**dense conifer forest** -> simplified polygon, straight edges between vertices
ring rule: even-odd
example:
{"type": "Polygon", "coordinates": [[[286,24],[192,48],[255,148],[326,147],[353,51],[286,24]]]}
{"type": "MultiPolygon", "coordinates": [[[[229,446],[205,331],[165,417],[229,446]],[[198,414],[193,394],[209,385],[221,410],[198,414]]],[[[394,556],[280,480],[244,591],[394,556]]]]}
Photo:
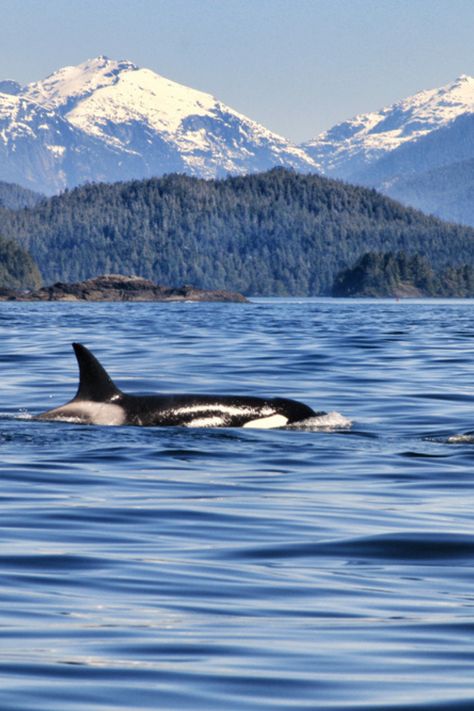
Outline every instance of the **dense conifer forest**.
{"type": "Polygon", "coordinates": [[[170,286],[187,283],[203,288],[226,288],[253,295],[308,295],[329,294],[336,274],[351,266],[366,251],[419,253],[427,256],[435,269],[474,262],[474,229],[445,223],[399,204],[371,190],[312,175],[301,175],[281,168],[264,173],[218,180],[205,180],[174,174],[157,179],[110,184],[89,184],[43,201],[34,207],[15,211],[0,209],[0,228],[6,237],[20,241],[38,263],[46,283],[57,281],[76,281],[106,273],[136,274],[170,286]]]}
{"type": "Polygon", "coordinates": [[[474,267],[472,263],[454,267],[449,267],[440,271],[435,271],[427,259],[419,255],[409,255],[403,252],[396,253],[365,253],[353,267],[342,271],[336,277],[332,292],[334,296],[359,296],[380,297],[401,296],[474,297],[474,267]]]}
{"type": "Polygon", "coordinates": [[[38,288],[41,283],[41,277],[37,267],[32,259],[19,245],[16,241],[6,240],[0,237],[0,288],[9,289],[15,289],[38,288]]]}

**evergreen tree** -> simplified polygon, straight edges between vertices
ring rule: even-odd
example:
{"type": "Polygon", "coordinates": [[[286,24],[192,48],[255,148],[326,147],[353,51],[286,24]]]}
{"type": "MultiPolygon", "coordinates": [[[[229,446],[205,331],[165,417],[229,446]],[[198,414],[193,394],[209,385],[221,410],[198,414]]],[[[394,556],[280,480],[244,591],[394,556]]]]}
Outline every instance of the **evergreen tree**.
{"type": "Polygon", "coordinates": [[[38,288],[41,284],[41,277],[38,269],[31,256],[24,251],[15,241],[7,240],[0,237],[0,289],[17,289],[38,288]]]}
{"type": "Polygon", "coordinates": [[[394,253],[372,253],[363,254],[351,268],[341,270],[334,280],[332,292],[333,296],[363,296],[384,297],[395,296],[402,293],[424,296],[474,297],[474,267],[468,264],[455,267],[449,267],[436,273],[426,258],[418,254],[410,255],[404,252],[394,253]]]}
{"type": "MultiPolygon", "coordinates": [[[[46,282],[83,280],[107,272],[139,275],[168,285],[191,284],[203,288],[226,288],[254,295],[313,295],[330,293],[336,274],[354,264],[361,255],[368,252],[390,254],[386,266],[375,259],[372,288],[378,290],[387,278],[394,283],[404,279],[400,271],[413,268],[410,263],[393,257],[397,252],[427,256],[434,269],[438,270],[474,263],[474,229],[448,224],[405,207],[371,190],[312,175],[302,175],[280,168],[264,173],[217,180],[206,180],[175,174],[156,179],[123,183],[85,185],[43,201],[31,208],[12,211],[0,208],[0,227],[5,236],[18,241],[36,260],[46,282]]],[[[425,288],[430,288],[430,275],[427,271],[424,276],[425,288]]],[[[423,273],[423,263],[415,268],[423,273]]]]}

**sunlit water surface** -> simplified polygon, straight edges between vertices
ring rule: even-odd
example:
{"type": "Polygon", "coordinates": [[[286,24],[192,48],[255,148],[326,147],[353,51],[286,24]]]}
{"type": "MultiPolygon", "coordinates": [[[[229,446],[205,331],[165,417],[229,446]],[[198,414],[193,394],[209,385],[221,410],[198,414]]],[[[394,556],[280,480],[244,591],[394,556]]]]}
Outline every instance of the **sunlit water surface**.
{"type": "Polygon", "coordinates": [[[474,317],[474,302],[393,302],[314,300],[260,300],[251,304],[0,304],[0,446],[1,464],[0,711],[236,710],[371,709],[474,709],[474,435],[474,317]],[[352,429],[278,430],[101,427],[33,421],[30,416],[71,399],[77,387],[77,369],[70,343],[77,340],[91,348],[126,392],[190,392],[287,396],[352,419],[352,429]]]}

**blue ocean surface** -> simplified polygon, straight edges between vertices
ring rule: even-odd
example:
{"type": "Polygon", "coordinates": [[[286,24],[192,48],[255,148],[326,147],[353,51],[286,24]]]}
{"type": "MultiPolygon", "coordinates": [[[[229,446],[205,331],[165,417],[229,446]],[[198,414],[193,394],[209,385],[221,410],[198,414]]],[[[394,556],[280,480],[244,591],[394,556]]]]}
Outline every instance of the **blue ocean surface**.
{"type": "Polygon", "coordinates": [[[472,301],[350,301],[326,299],[261,299],[249,304],[0,303],[0,707],[1,711],[236,710],[371,709],[474,709],[474,319],[472,301]],[[71,399],[78,383],[72,340],[89,346],[125,392],[192,392],[290,397],[350,419],[353,426],[270,430],[90,426],[32,420],[31,416],[71,399]]]}

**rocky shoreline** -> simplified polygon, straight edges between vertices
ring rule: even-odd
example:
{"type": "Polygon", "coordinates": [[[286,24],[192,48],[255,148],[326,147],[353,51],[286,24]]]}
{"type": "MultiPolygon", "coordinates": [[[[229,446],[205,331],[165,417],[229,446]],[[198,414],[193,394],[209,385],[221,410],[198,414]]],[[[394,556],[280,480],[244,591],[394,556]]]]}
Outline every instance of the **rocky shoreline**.
{"type": "Polygon", "coordinates": [[[104,301],[117,302],[131,301],[138,302],[179,302],[183,301],[204,302],[224,302],[247,303],[248,301],[242,294],[225,290],[203,290],[187,285],[178,288],[162,286],[141,277],[118,275],[104,275],[84,281],[73,283],[66,283],[58,282],[52,285],[33,290],[0,289],[0,301],[68,301],[72,302],[81,301],[100,302],[104,301]]]}

